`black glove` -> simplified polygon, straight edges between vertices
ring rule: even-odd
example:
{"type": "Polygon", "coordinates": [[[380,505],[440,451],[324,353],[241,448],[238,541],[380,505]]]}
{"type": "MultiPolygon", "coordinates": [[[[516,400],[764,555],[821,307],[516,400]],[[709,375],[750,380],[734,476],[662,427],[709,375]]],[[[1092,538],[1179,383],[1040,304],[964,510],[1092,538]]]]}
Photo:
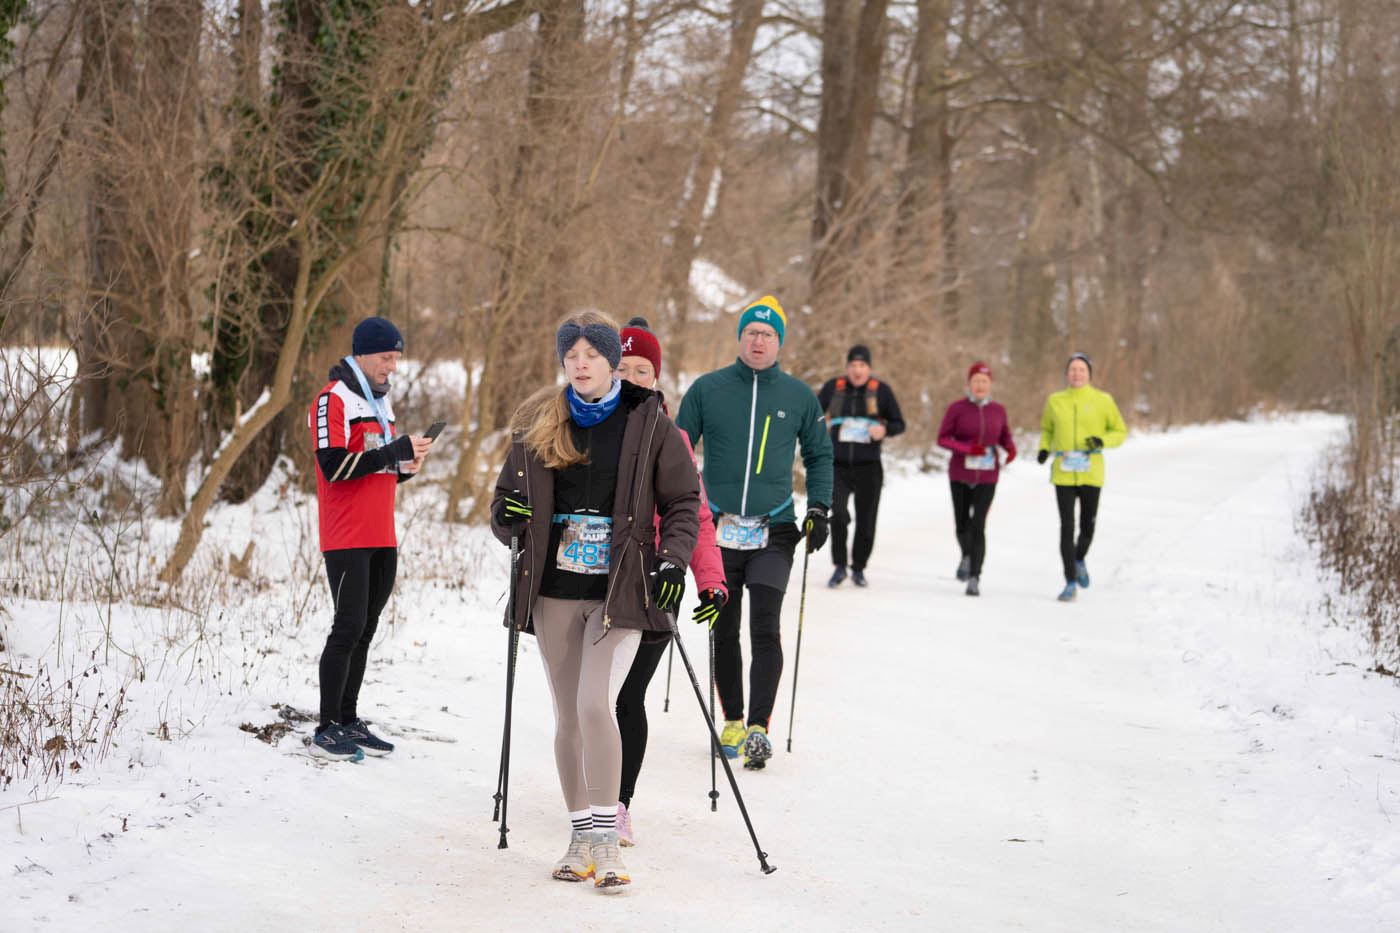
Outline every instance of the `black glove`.
{"type": "Polygon", "coordinates": [[[683,597],[685,588],[685,570],[667,561],[662,561],[652,575],[652,597],[658,609],[666,613],[673,613],[678,609],[683,597]]]}
{"type": "Polygon", "coordinates": [[[415,457],[411,437],[407,434],[401,434],[386,446],[390,456],[397,461],[412,461],[415,457]]]}
{"type": "Polygon", "coordinates": [[[506,495],[496,503],[495,520],[500,525],[513,528],[526,524],[533,514],[533,509],[525,495],[517,490],[506,495]]]}
{"type": "Polygon", "coordinates": [[[1102,450],[1104,446],[1104,442],[1100,437],[1094,436],[1090,436],[1085,439],[1086,448],[1090,452],[1097,452],[1102,450]]]}
{"type": "Polygon", "coordinates": [[[1042,449],[1038,451],[1036,459],[1038,464],[1044,464],[1049,457],[1049,451],[1045,449],[1042,449]]]}
{"type": "Polygon", "coordinates": [[[719,615],[720,611],[728,600],[723,591],[716,589],[709,589],[702,592],[700,602],[693,614],[693,621],[698,624],[704,623],[712,629],[719,615]]]}
{"type": "Polygon", "coordinates": [[[811,553],[820,549],[827,540],[829,529],[827,510],[820,506],[813,506],[808,510],[804,523],[804,533],[807,539],[807,552],[811,553]]]}

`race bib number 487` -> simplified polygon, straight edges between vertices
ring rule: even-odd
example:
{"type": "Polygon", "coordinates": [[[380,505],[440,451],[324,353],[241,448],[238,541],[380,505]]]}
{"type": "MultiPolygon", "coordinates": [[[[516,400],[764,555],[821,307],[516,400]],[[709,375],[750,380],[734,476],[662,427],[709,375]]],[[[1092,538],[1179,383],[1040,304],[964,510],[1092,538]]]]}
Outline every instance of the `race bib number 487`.
{"type": "Polygon", "coordinates": [[[583,516],[571,515],[563,518],[563,528],[556,557],[556,565],[559,570],[586,575],[606,575],[609,571],[612,527],[611,518],[604,516],[583,516]]]}

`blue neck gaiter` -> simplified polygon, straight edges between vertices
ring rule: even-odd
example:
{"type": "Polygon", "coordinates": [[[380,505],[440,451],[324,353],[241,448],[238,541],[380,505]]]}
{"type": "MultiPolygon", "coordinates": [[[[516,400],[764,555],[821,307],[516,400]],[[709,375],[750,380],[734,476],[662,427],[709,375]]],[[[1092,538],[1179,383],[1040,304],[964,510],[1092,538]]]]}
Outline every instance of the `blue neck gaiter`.
{"type": "Polygon", "coordinates": [[[579,398],[571,386],[566,389],[566,399],[568,403],[572,420],[581,428],[591,428],[609,417],[617,408],[620,399],[621,379],[614,377],[611,390],[603,398],[596,402],[588,402],[579,398]]]}

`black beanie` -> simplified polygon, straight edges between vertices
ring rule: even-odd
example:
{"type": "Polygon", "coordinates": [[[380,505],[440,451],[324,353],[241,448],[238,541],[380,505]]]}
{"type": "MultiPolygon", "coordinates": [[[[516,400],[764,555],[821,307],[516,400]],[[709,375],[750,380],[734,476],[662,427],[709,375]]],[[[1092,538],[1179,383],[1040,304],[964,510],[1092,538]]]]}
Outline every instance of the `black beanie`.
{"type": "Polygon", "coordinates": [[[847,355],[847,363],[858,360],[865,362],[868,365],[872,364],[871,352],[867,346],[858,344],[850,348],[847,355]]]}
{"type": "Polygon", "coordinates": [[[360,356],[392,351],[402,352],[404,348],[403,338],[394,324],[384,318],[375,316],[364,319],[354,329],[352,340],[352,351],[354,355],[360,356]]]}
{"type": "Polygon", "coordinates": [[[1083,352],[1073,352],[1070,356],[1066,363],[1066,367],[1075,360],[1080,360],[1085,363],[1089,371],[1091,378],[1093,374],[1093,363],[1089,356],[1083,352]]]}

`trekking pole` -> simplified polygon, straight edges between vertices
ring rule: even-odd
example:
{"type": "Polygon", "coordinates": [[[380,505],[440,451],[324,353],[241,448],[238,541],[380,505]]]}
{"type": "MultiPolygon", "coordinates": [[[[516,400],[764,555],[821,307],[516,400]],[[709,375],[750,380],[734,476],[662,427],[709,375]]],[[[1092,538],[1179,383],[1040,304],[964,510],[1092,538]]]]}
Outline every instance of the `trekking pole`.
{"type": "MultiPolygon", "coordinates": [[[[506,623],[508,628],[513,628],[515,575],[519,552],[519,536],[512,534],[511,546],[510,577],[508,585],[506,623]]],[[[496,791],[493,796],[494,804],[492,822],[499,822],[502,801],[506,751],[509,733],[503,731],[501,756],[498,760],[498,782],[496,791]]],[[[508,634],[507,649],[507,679],[508,685],[514,661],[515,642],[508,634]]],[[[509,686],[506,703],[510,706],[509,686]]]]}
{"type": "Polygon", "coordinates": [[[789,731],[786,744],[786,750],[790,753],[792,749],[792,734],[795,717],[795,705],[797,690],[798,671],[800,663],[800,653],[805,612],[805,601],[810,551],[804,547],[804,556],[799,609],[798,633],[794,663],[792,690],[792,699],[790,705],[790,716],[789,731]]]}
{"type": "Polygon", "coordinates": [[[719,738],[712,715],[706,709],[704,697],[699,687],[697,678],[679,634],[674,614],[668,613],[673,642],[678,648],[703,716],[704,716],[710,733],[712,754],[719,755],[723,762],[728,780],[754,846],[763,873],[770,874],[776,870],[776,866],[770,866],[767,861],[767,853],[762,850],[728,760],[722,756],[719,738]]]}
{"type": "Polygon", "coordinates": [[[520,536],[517,532],[512,534],[510,588],[507,604],[507,621],[508,633],[506,691],[502,745],[498,775],[498,787],[495,797],[500,823],[500,835],[498,848],[508,848],[507,835],[509,831],[507,822],[510,745],[512,718],[513,694],[519,634],[515,621],[517,571],[520,553],[520,536]]]}
{"type": "Polygon", "coordinates": [[[674,641],[668,649],[668,663],[667,682],[665,698],[665,702],[663,708],[663,712],[669,712],[670,695],[672,678],[672,668],[674,653],[674,641]]]}
{"type": "MultiPolygon", "coordinates": [[[[715,696],[715,682],[714,678],[715,658],[715,650],[713,629],[709,627],[708,634],[709,662],[709,717],[712,724],[714,720],[715,696]]],[[[711,768],[712,786],[709,795],[712,812],[717,812],[717,802],[719,795],[717,788],[717,766],[715,760],[716,752],[723,753],[718,749],[714,749],[711,755],[711,768]]]]}

